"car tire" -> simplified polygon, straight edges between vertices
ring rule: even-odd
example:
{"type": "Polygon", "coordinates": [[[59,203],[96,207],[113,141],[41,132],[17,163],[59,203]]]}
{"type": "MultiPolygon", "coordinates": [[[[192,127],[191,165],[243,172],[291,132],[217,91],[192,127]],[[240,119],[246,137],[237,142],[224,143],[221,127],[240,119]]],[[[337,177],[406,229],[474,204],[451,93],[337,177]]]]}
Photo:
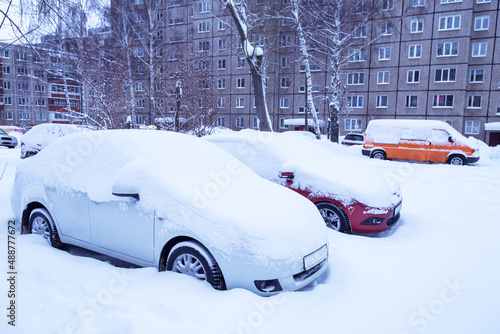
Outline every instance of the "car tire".
{"type": "Polygon", "coordinates": [[[30,214],[29,219],[29,229],[30,233],[35,234],[39,234],[43,236],[50,243],[52,247],[59,249],[63,249],[64,245],[61,241],[59,237],[58,233],[53,220],[51,216],[46,209],[38,208],[33,210],[30,214]]]}
{"type": "Polygon", "coordinates": [[[224,279],[220,268],[210,252],[198,243],[193,241],[184,241],[175,245],[171,250],[166,261],[166,270],[188,275],[207,282],[211,284],[216,290],[225,290],[226,288],[224,279]]]}
{"type": "Polygon", "coordinates": [[[341,208],[336,205],[332,203],[325,202],[316,203],[316,207],[317,207],[327,226],[328,227],[333,229],[337,231],[347,233],[351,231],[349,222],[348,218],[341,208]]]}
{"type": "Polygon", "coordinates": [[[465,159],[462,156],[458,155],[451,155],[448,160],[448,164],[453,165],[465,165],[466,163],[465,159]]]}
{"type": "Polygon", "coordinates": [[[370,157],[374,159],[385,160],[386,160],[386,156],[385,152],[379,150],[372,152],[372,153],[370,157]]]}

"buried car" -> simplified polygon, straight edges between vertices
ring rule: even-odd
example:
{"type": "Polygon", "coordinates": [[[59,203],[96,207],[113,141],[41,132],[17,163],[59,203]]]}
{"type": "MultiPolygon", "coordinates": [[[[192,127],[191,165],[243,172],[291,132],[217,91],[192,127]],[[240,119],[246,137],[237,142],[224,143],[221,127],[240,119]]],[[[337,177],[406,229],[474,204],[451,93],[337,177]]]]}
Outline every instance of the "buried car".
{"type": "Polygon", "coordinates": [[[76,132],[94,130],[94,128],[86,126],[67,124],[48,123],[36,125],[25,134],[21,138],[21,160],[36,154],[50,144],[50,143],[59,138],[76,132]]]}
{"type": "MultiPolygon", "coordinates": [[[[224,149],[235,156],[261,176],[269,180],[287,187],[306,197],[315,204],[328,226],[341,232],[366,233],[380,232],[388,229],[399,220],[402,201],[398,183],[392,180],[388,180],[381,174],[358,165],[356,161],[350,161],[348,157],[338,155],[325,147],[323,143],[302,132],[268,133],[249,130],[219,134],[205,137],[209,141],[224,149]]],[[[286,201],[281,198],[275,202],[286,201]]]]}
{"type": "Polygon", "coordinates": [[[16,137],[8,135],[8,134],[1,129],[0,130],[0,146],[5,146],[11,149],[16,147],[18,143],[18,141],[16,137]]]}
{"type": "Polygon", "coordinates": [[[218,289],[244,288],[261,295],[268,295],[284,290],[297,290],[312,282],[326,270],[328,254],[328,234],[320,215],[312,204],[298,195],[261,178],[231,155],[205,140],[187,135],[169,132],[130,130],[112,130],[83,132],[64,137],[54,142],[34,157],[23,161],[18,167],[11,197],[12,208],[22,227],[22,233],[42,233],[53,246],[60,248],[67,244],[71,244],[142,266],[154,266],[161,271],[168,270],[187,274],[208,282],[218,289]],[[273,198],[283,198],[284,202],[276,203],[273,198]]]}

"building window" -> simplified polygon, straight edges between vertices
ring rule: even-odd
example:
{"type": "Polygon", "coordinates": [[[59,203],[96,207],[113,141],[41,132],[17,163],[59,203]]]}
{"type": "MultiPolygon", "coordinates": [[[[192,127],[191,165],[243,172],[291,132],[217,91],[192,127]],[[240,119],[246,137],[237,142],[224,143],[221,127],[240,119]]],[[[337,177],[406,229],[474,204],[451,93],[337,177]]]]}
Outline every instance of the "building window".
{"type": "Polygon", "coordinates": [[[366,38],[367,36],[367,26],[365,25],[361,25],[363,26],[351,26],[350,31],[351,34],[353,38],[359,39],[362,38],[366,38]]]}
{"type": "Polygon", "coordinates": [[[6,90],[11,90],[11,82],[9,81],[3,81],[3,88],[6,90]]]}
{"type": "Polygon", "coordinates": [[[482,104],[482,96],[478,95],[472,95],[468,97],[468,108],[473,109],[480,109],[482,104]]]}
{"type": "Polygon", "coordinates": [[[184,4],[184,0],[171,0],[169,4],[169,7],[175,7],[182,6],[184,4]]]}
{"type": "Polygon", "coordinates": [[[218,42],[218,50],[226,50],[226,40],[224,39],[219,39],[218,42]]]}
{"type": "Polygon", "coordinates": [[[245,67],[246,58],[241,58],[241,57],[237,59],[237,69],[244,69],[245,67]]]}
{"type": "Polygon", "coordinates": [[[391,58],[391,48],[389,47],[382,47],[380,48],[379,49],[379,60],[390,60],[391,58]]]}
{"type": "Polygon", "coordinates": [[[281,80],[281,88],[289,88],[290,86],[290,78],[288,77],[282,77],[281,80]]]}
{"type": "Polygon", "coordinates": [[[139,108],[145,108],[145,100],[143,99],[137,99],[136,102],[136,107],[139,108]]]}
{"type": "Polygon", "coordinates": [[[244,108],[245,106],[245,98],[243,97],[237,97],[236,100],[236,108],[244,108]]]}
{"type": "Polygon", "coordinates": [[[10,96],[3,96],[3,99],[4,105],[12,105],[12,97],[10,96]]]}
{"type": "Polygon", "coordinates": [[[473,43],[472,48],[472,57],[485,57],[487,53],[487,42],[481,42],[479,43],[473,43]]]}
{"type": "Polygon", "coordinates": [[[470,83],[483,83],[484,81],[484,69],[474,69],[470,70],[470,83]]]}
{"type": "Polygon", "coordinates": [[[218,24],[218,30],[221,31],[226,30],[227,28],[227,20],[225,19],[219,19],[218,24]]]}
{"type": "Polygon", "coordinates": [[[31,118],[31,114],[28,112],[19,112],[19,120],[23,121],[24,120],[30,120],[31,118]]]}
{"type": "Polygon", "coordinates": [[[22,67],[18,67],[17,70],[17,75],[20,76],[25,76],[29,75],[29,70],[26,68],[22,67]]]}
{"type": "Polygon", "coordinates": [[[136,82],[135,86],[135,90],[138,92],[141,92],[145,90],[144,85],[144,83],[142,82],[136,82]]]}
{"type": "Polygon", "coordinates": [[[393,26],[391,22],[385,22],[380,25],[381,35],[384,36],[388,36],[392,35],[393,31],[393,26]]]}
{"type": "Polygon", "coordinates": [[[378,72],[377,73],[377,84],[389,84],[390,74],[390,72],[388,71],[380,71],[378,72]]]}
{"type": "Polygon", "coordinates": [[[287,97],[282,97],[284,98],[280,98],[280,108],[283,109],[288,109],[290,106],[290,99],[287,97]]]}
{"type": "Polygon", "coordinates": [[[239,128],[243,128],[244,126],[244,118],[242,117],[236,117],[236,127],[239,128]]]}
{"type": "Polygon", "coordinates": [[[135,55],[138,57],[144,57],[144,49],[141,47],[136,47],[135,50],[135,55]]]}
{"type": "Polygon", "coordinates": [[[382,0],[382,11],[386,11],[393,10],[394,8],[394,0],[382,0]]]}
{"type": "Polygon", "coordinates": [[[458,42],[445,42],[443,43],[438,43],[437,46],[437,55],[438,57],[451,56],[458,56],[459,44],[458,42]]]}
{"type": "Polygon", "coordinates": [[[210,12],[210,2],[201,2],[197,5],[199,5],[199,13],[206,13],[210,12]]]}
{"type": "Polygon", "coordinates": [[[223,70],[226,69],[226,59],[219,59],[218,62],[218,68],[219,70],[223,70]]]}
{"type": "Polygon", "coordinates": [[[291,64],[291,57],[289,56],[285,56],[281,57],[281,67],[284,68],[290,68],[291,64]]]}
{"type": "Polygon", "coordinates": [[[26,53],[21,52],[17,52],[16,55],[16,60],[19,61],[27,62],[28,61],[28,57],[26,53]]]}
{"type": "Polygon", "coordinates": [[[416,95],[407,95],[405,99],[405,107],[408,108],[417,108],[418,106],[418,96],[416,95]]]}
{"type": "Polygon", "coordinates": [[[465,122],[465,134],[479,134],[480,128],[480,121],[476,120],[469,120],[465,122]]]}
{"type": "Polygon", "coordinates": [[[6,120],[13,120],[13,112],[7,111],[6,112],[6,120]]]}
{"type": "Polygon", "coordinates": [[[441,4],[456,3],[462,2],[462,0],[441,0],[441,4]]]}
{"type": "Polygon", "coordinates": [[[490,0],[476,0],[476,3],[479,4],[489,3],[492,1],[490,0]]]}
{"type": "Polygon", "coordinates": [[[45,113],[36,113],[36,121],[47,121],[47,114],[45,113]]]}
{"type": "Polygon", "coordinates": [[[475,31],[479,31],[488,30],[489,28],[489,24],[490,16],[481,16],[475,18],[474,29],[475,31]]]}
{"type": "Polygon", "coordinates": [[[198,51],[201,52],[208,52],[210,49],[210,42],[208,41],[200,41],[198,51]]]}
{"type": "Polygon", "coordinates": [[[37,78],[42,79],[44,78],[44,71],[42,70],[36,70],[35,68],[34,72],[34,76],[37,78]]]}
{"type": "Polygon", "coordinates": [[[46,103],[45,99],[39,99],[41,98],[37,99],[36,100],[36,106],[45,106],[46,104],[46,103]]]}
{"type": "Polygon", "coordinates": [[[412,5],[412,7],[424,7],[425,5],[425,0],[413,0],[412,5]]]}
{"type": "Polygon", "coordinates": [[[407,83],[419,83],[420,75],[420,70],[408,70],[407,73],[407,83]]]}
{"type": "Polygon", "coordinates": [[[4,50],[3,53],[3,54],[2,58],[9,59],[10,57],[9,51],[8,50],[4,50]]]}
{"type": "Polygon", "coordinates": [[[27,91],[28,89],[28,83],[26,82],[18,82],[17,85],[17,90],[20,91],[27,91]]]}
{"type": "Polygon", "coordinates": [[[424,19],[415,19],[411,20],[411,33],[422,33],[424,28],[424,19]]]}
{"type": "Polygon", "coordinates": [[[224,78],[220,78],[222,79],[218,79],[217,85],[218,89],[225,89],[226,87],[226,79],[224,78]]]}
{"type": "Polygon", "coordinates": [[[245,88],[245,78],[237,78],[236,85],[237,88],[240,89],[245,88]]]}
{"type": "Polygon", "coordinates": [[[353,73],[348,73],[347,78],[347,85],[364,85],[365,77],[365,73],[363,72],[351,72],[353,73]]]}
{"type": "Polygon", "coordinates": [[[258,129],[259,127],[259,123],[260,123],[258,118],[256,117],[254,117],[253,120],[253,127],[254,129],[258,129]]]}
{"type": "Polygon", "coordinates": [[[182,18],[173,18],[175,19],[170,19],[169,21],[169,25],[177,25],[182,24],[184,23],[184,19],[182,18]]]}
{"type": "Polygon", "coordinates": [[[354,131],[358,131],[362,129],[362,121],[361,119],[353,118],[346,118],[345,121],[345,125],[344,130],[348,132],[354,131]]]}
{"type": "Polygon", "coordinates": [[[447,95],[441,94],[443,95],[434,95],[433,102],[433,107],[443,107],[448,108],[453,107],[454,103],[454,95],[447,95]]]}
{"type": "Polygon", "coordinates": [[[280,46],[283,47],[287,47],[291,46],[291,36],[289,35],[284,35],[282,36],[281,37],[281,41],[280,46]]]}
{"type": "Polygon", "coordinates": [[[218,98],[217,101],[217,108],[224,108],[226,103],[226,101],[224,97],[220,97],[222,98],[218,98]]]}
{"type": "Polygon", "coordinates": [[[285,125],[285,122],[287,118],[280,118],[279,121],[279,125],[280,129],[286,129],[287,127],[287,125],[285,125]]]}
{"type": "Polygon", "coordinates": [[[21,106],[27,106],[29,103],[29,99],[24,97],[19,97],[18,100],[18,105],[21,106]]]}
{"type": "Polygon", "coordinates": [[[422,45],[420,44],[416,45],[410,45],[409,48],[408,58],[411,59],[421,58],[422,52],[422,45]]]}
{"type": "Polygon", "coordinates": [[[348,95],[347,100],[349,107],[354,108],[362,108],[363,106],[363,98],[365,98],[361,95],[352,95],[354,96],[349,96],[348,95]]]}
{"type": "Polygon", "coordinates": [[[224,127],[225,125],[225,118],[223,117],[219,117],[217,120],[217,126],[220,127],[224,127]]]}
{"type": "Polygon", "coordinates": [[[201,33],[205,33],[210,31],[210,22],[208,21],[205,21],[198,23],[198,32],[201,33]]]}
{"type": "Polygon", "coordinates": [[[348,51],[348,61],[351,62],[364,62],[366,59],[366,51],[364,50],[352,50],[352,49],[348,51]]]}
{"type": "Polygon", "coordinates": [[[2,66],[2,73],[8,75],[10,75],[11,71],[10,70],[10,66],[2,66]]]}
{"type": "Polygon", "coordinates": [[[444,16],[439,18],[439,26],[438,30],[442,31],[451,30],[455,30],[460,29],[461,17],[461,15],[454,15],[452,16],[444,16]]]}
{"type": "Polygon", "coordinates": [[[388,96],[384,95],[379,95],[377,96],[376,97],[376,108],[387,108],[388,106],[388,96]]]}
{"type": "Polygon", "coordinates": [[[455,82],[456,78],[456,69],[454,68],[447,68],[443,69],[436,69],[435,72],[435,82],[455,82]]]}

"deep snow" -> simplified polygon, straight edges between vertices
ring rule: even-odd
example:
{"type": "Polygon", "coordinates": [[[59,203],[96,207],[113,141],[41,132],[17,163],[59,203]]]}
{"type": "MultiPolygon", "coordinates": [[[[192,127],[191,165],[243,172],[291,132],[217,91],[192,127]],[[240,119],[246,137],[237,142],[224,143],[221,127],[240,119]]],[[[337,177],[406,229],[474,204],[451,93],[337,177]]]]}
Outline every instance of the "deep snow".
{"type": "MultiPolygon", "coordinates": [[[[400,221],[393,229],[376,237],[346,235],[329,230],[330,242],[329,272],[307,291],[284,293],[268,298],[263,298],[245,290],[215,291],[207,284],[173,273],[158,273],[154,268],[132,268],[111,265],[100,257],[82,257],[51,248],[39,236],[16,234],[17,260],[17,316],[15,329],[7,324],[7,221],[13,218],[9,198],[19,151],[0,148],[0,177],[6,165],[0,184],[0,250],[0,267],[2,272],[0,305],[4,313],[0,327],[0,333],[224,333],[393,333],[397,334],[410,333],[498,333],[500,329],[500,224],[498,216],[500,205],[500,160],[482,158],[476,166],[458,166],[373,160],[360,156],[359,147],[344,148],[338,145],[325,144],[328,148],[345,155],[357,156],[360,164],[383,172],[389,180],[395,178],[400,182],[404,202],[400,221]]],[[[345,175],[353,179],[357,175],[345,175]]]]}

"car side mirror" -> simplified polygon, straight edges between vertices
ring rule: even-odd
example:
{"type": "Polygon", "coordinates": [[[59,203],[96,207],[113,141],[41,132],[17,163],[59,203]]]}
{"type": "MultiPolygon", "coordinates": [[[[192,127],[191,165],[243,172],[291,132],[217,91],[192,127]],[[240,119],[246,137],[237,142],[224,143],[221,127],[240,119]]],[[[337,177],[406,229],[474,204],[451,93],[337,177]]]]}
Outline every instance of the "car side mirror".
{"type": "Polygon", "coordinates": [[[290,162],[287,162],[283,164],[279,170],[279,172],[278,176],[281,178],[287,179],[290,180],[294,179],[296,167],[294,163],[290,162]]]}
{"type": "Polygon", "coordinates": [[[294,178],[294,172],[282,172],[280,171],[278,176],[281,178],[283,178],[291,180],[294,178]]]}
{"type": "Polygon", "coordinates": [[[130,197],[135,199],[138,200],[140,199],[139,195],[138,190],[133,187],[120,184],[115,184],[112,189],[112,194],[119,197],[130,197]]]}
{"type": "Polygon", "coordinates": [[[449,136],[448,139],[449,142],[452,143],[454,142],[454,140],[452,136],[449,136]]]}

